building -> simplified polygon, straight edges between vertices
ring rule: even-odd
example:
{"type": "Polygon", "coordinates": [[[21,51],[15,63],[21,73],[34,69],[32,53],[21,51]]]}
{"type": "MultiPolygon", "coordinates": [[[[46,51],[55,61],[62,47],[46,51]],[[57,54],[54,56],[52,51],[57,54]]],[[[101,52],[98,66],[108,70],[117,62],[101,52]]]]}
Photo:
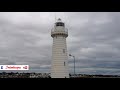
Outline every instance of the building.
{"type": "Polygon", "coordinates": [[[65,24],[61,21],[60,17],[55,23],[54,27],[51,32],[51,36],[53,39],[52,54],[52,61],[51,74],[51,78],[69,78],[68,62],[67,47],[66,43],[66,39],[68,36],[68,31],[65,27],[65,24]]]}

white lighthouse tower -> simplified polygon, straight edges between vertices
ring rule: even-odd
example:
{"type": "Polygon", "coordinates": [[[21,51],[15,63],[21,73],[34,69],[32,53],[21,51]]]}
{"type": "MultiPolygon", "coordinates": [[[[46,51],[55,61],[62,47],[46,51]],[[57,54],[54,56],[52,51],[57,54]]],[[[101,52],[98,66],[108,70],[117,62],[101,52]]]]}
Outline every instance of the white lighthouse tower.
{"type": "Polygon", "coordinates": [[[52,55],[52,62],[51,73],[51,77],[54,78],[69,78],[68,62],[67,47],[66,43],[66,39],[68,36],[68,31],[65,27],[65,24],[61,21],[60,17],[55,24],[54,27],[54,28],[51,32],[51,36],[53,39],[52,55]]]}

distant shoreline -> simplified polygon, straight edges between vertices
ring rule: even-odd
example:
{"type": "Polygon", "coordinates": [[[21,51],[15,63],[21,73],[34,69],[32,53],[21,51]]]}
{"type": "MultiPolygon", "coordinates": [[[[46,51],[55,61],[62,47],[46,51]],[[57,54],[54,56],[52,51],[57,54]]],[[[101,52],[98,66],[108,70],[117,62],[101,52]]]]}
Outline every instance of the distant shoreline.
{"type": "MultiPolygon", "coordinates": [[[[17,73],[12,72],[6,73],[8,72],[3,72],[1,73],[0,74],[0,78],[51,78],[51,74],[49,73],[34,73],[36,72],[30,73],[21,73],[15,72],[17,73]]],[[[75,75],[73,74],[69,74],[69,78],[74,78],[87,79],[95,79],[99,78],[97,79],[104,78],[104,79],[107,78],[120,78],[120,76],[118,75],[96,75],[82,74],[75,74],[75,75]]]]}

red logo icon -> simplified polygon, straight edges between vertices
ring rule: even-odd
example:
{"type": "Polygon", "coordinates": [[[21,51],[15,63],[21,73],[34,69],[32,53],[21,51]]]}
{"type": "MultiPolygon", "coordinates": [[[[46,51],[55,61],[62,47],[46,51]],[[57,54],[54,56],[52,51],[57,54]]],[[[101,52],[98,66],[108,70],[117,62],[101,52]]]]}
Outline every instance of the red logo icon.
{"type": "Polygon", "coordinates": [[[25,66],[22,68],[26,69],[29,67],[25,66]]]}

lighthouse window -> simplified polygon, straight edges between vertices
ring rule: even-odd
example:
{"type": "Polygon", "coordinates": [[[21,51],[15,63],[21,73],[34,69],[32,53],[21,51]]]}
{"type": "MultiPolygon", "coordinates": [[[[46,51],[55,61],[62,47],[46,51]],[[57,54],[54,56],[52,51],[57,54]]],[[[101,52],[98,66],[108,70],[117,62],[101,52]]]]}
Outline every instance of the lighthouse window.
{"type": "Polygon", "coordinates": [[[63,49],[63,53],[65,53],[65,49],[63,49]]]}
{"type": "Polygon", "coordinates": [[[65,67],[65,63],[64,61],[64,65],[65,67]]]}
{"type": "Polygon", "coordinates": [[[56,23],[56,26],[64,26],[64,23],[56,23]]]}

